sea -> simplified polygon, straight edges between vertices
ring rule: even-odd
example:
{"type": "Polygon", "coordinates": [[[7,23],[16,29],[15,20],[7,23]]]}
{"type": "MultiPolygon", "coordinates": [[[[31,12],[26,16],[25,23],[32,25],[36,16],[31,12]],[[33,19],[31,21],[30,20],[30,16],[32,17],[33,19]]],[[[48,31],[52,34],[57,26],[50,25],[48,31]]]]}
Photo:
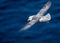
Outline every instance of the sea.
{"type": "Polygon", "coordinates": [[[60,43],[60,0],[0,0],[0,43],[60,43]],[[46,3],[49,1],[51,1],[51,6],[48,10],[44,15],[47,15],[45,14],[50,13],[51,17],[51,19],[48,24],[48,22],[38,22],[32,26],[28,29],[24,31],[19,32],[19,30],[25,26],[29,21],[27,21],[29,16],[36,15],[41,9],[45,4],[46,3]]]}

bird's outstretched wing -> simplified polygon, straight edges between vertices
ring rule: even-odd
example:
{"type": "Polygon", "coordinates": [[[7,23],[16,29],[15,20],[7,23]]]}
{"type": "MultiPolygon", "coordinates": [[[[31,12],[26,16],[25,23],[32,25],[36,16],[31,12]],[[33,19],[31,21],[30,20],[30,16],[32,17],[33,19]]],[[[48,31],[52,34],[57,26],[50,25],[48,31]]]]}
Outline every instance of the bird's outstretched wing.
{"type": "Polygon", "coordinates": [[[38,15],[35,15],[39,17],[44,15],[50,7],[51,5],[51,1],[48,1],[43,7],[37,14],[38,15]]]}

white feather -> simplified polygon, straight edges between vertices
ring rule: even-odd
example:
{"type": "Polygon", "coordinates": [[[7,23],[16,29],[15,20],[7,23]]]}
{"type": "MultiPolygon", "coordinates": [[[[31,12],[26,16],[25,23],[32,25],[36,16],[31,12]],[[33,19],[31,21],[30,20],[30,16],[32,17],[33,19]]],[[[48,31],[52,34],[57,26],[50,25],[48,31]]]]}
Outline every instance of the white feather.
{"type": "Polygon", "coordinates": [[[41,22],[46,22],[50,20],[51,20],[51,15],[48,13],[47,15],[43,16],[38,20],[41,22]]]}

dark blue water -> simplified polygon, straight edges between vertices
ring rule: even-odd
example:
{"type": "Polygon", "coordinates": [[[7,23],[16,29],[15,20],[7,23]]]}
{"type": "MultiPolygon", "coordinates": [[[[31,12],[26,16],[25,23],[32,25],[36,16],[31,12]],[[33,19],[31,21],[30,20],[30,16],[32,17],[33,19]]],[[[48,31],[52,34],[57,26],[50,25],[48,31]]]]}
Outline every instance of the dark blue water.
{"type": "Polygon", "coordinates": [[[44,23],[37,22],[39,23],[37,23],[29,29],[25,31],[21,32],[18,32],[20,29],[26,25],[26,23],[28,23],[27,19],[28,19],[29,16],[37,14],[38,12],[48,0],[0,0],[0,43],[60,43],[60,26],[59,28],[60,24],[60,0],[51,0],[52,4],[50,8],[46,13],[50,13],[52,17],[51,21],[48,22],[50,23],[45,23],[47,22],[44,23]]]}

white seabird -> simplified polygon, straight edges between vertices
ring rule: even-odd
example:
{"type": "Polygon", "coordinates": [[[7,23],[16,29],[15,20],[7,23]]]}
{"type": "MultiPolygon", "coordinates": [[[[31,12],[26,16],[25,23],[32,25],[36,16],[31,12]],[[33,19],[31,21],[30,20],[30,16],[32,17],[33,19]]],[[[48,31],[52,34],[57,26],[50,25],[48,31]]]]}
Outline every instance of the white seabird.
{"type": "Polygon", "coordinates": [[[43,16],[47,11],[50,7],[51,6],[51,2],[49,1],[48,1],[39,12],[35,15],[29,17],[28,19],[29,23],[27,23],[24,27],[19,30],[19,32],[29,29],[30,27],[39,21],[42,22],[46,22],[51,20],[51,15],[48,13],[47,15],[43,16]]]}

